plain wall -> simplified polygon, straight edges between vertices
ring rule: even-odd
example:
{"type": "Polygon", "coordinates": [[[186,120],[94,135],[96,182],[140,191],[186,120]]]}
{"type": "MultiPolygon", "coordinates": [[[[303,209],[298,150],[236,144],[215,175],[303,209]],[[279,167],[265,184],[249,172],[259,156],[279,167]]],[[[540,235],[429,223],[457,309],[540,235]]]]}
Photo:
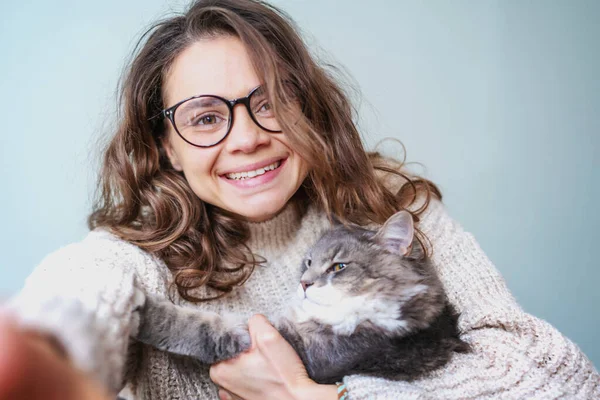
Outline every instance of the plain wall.
{"type": "MultiPolygon", "coordinates": [[[[450,213],[474,234],[526,311],[549,321],[583,348],[596,365],[600,365],[598,290],[600,279],[598,252],[600,216],[596,202],[600,195],[600,116],[600,24],[600,2],[590,1],[386,1],[280,0],[275,3],[289,12],[306,34],[307,43],[325,60],[343,65],[362,89],[361,128],[370,147],[383,137],[399,138],[407,148],[407,160],[424,164],[423,173],[441,186],[450,213]]],[[[83,237],[95,181],[98,141],[111,132],[115,117],[115,88],[126,58],[146,26],[166,11],[180,9],[183,3],[146,0],[87,2],[58,0],[52,1],[3,2],[0,17],[0,108],[3,113],[0,138],[1,215],[0,246],[0,296],[13,294],[42,257],[54,249],[83,237]]],[[[388,154],[400,156],[400,147],[385,145],[388,154]]]]}

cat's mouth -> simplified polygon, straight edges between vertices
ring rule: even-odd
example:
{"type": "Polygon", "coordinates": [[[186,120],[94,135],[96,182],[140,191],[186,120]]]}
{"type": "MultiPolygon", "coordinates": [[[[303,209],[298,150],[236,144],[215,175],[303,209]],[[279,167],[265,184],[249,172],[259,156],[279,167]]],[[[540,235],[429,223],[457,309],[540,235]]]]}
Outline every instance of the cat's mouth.
{"type": "Polygon", "coordinates": [[[323,311],[330,310],[341,307],[345,303],[348,298],[341,293],[335,290],[308,290],[304,295],[302,302],[304,309],[309,308],[314,310],[318,308],[323,311]]]}
{"type": "Polygon", "coordinates": [[[305,302],[309,307],[313,306],[322,307],[331,307],[338,303],[340,299],[335,299],[325,296],[310,295],[312,293],[304,293],[304,297],[301,301],[304,306],[305,302]]]}
{"type": "Polygon", "coordinates": [[[310,315],[314,315],[323,313],[329,309],[333,306],[329,304],[322,304],[318,302],[313,301],[308,298],[306,298],[300,302],[300,307],[302,310],[310,315]]]}
{"type": "Polygon", "coordinates": [[[340,302],[344,297],[343,293],[342,293],[331,285],[327,285],[318,287],[309,287],[305,292],[299,284],[299,286],[297,294],[299,299],[303,302],[307,301],[317,306],[324,307],[330,307],[340,302]]]}
{"type": "Polygon", "coordinates": [[[305,297],[302,302],[303,306],[306,303],[311,305],[315,305],[321,307],[330,307],[331,305],[332,304],[321,303],[323,302],[316,301],[308,297],[305,297]]]}

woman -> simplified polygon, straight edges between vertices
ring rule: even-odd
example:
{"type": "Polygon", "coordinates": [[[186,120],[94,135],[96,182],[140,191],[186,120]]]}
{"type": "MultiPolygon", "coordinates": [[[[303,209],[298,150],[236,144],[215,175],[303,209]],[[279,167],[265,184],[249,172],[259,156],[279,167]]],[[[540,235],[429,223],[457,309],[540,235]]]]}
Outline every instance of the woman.
{"type": "Polygon", "coordinates": [[[14,321],[0,324],[0,341],[11,350],[0,356],[0,397],[5,398],[100,398],[117,393],[123,386],[133,398],[335,399],[346,390],[349,399],[448,398],[482,397],[529,398],[600,396],[600,377],[580,350],[549,325],[523,312],[510,294],[500,276],[469,234],[447,216],[434,186],[425,180],[400,174],[400,166],[365,152],[352,119],[352,109],[342,90],[326,72],[313,61],[288,19],[271,6],[248,0],[197,1],[186,14],[157,24],[133,61],[123,87],[123,113],[120,125],[105,154],[101,180],[101,197],[89,221],[93,230],[86,239],[51,254],[38,266],[19,295],[10,303],[14,321]],[[130,340],[138,328],[137,309],[147,294],[171,298],[176,304],[220,312],[228,310],[247,315],[272,313],[283,307],[288,293],[295,289],[294,270],[304,253],[334,217],[358,224],[381,223],[401,207],[411,210],[452,302],[462,314],[460,327],[474,352],[455,356],[449,365],[423,380],[400,382],[351,375],[338,385],[318,385],[309,379],[297,355],[261,315],[250,318],[252,349],[238,358],[207,368],[185,358],[173,357],[130,340]]]}

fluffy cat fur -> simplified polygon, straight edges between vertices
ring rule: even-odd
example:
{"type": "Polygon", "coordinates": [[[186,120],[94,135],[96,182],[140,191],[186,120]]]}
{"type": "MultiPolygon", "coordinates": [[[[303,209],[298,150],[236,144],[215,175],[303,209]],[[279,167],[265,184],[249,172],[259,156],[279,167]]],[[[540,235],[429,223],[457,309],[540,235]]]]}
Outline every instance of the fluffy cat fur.
{"type": "MultiPolygon", "coordinates": [[[[457,324],[458,314],[449,303],[433,267],[414,237],[413,221],[409,213],[402,211],[395,214],[377,231],[338,224],[324,234],[307,253],[301,265],[304,270],[295,298],[286,312],[271,321],[281,334],[294,348],[304,363],[311,378],[319,383],[333,383],[350,374],[365,374],[399,380],[415,379],[447,363],[455,352],[467,352],[469,345],[460,339],[457,324]]],[[[192,357],[209,364],[234,357],[250,347],[250,338],[245,321],[233,315],[224,315],[177,306],[167,301],[147,298],[140,315],[141,321],[136,339],[162,350],[192,357]]]]}

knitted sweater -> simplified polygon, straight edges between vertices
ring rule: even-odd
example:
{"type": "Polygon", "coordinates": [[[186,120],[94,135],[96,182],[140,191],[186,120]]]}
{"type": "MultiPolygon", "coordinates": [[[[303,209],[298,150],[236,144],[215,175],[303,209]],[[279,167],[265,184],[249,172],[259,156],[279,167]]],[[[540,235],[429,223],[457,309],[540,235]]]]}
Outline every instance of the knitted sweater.
{"type": "MultiPolygon", "coordinates": [[[[591,363],[576,346],[547,323],[523,312],[507,288],[501,276],[479,247],[474,238],[449,217],[441,203],[433,202],[418,225],[433,243],[433,260],[450,300],[461,313],[459,323],[464,339],[474,347],[470,354],[456,354],[447,366],[422,379],[410,382],[395,381],[363,376],[349,376],[345,378],[350,400],[377,399],[540,398],[600,398],[600,378],[591,363]]],[[[218,399],[216,388],[209,379],[208,368],[189,358],[170,355],[133,341],[129,337],[137,329],[138,318],[134,309],[142,303],[145,294],[165,297],[172,278],[170,271],[162,261],[104,231],[92,231],[83,241],[63,248],[45,258],[27,280],[24,289],[12,299],[11,306],[23,323],[53,333],[65,346],[76,364],[93,375],[116,393],[125,385],[129,397],[137,399],[218,399]]],[[[268,222],[250,224],[251,238],[248,244],[253,252],[264,257],[268,261],[256,269],[246,283],[224,299],[196,305],[177,297],[174,302],[189,307],[209,310],[234,312],[249,316],[256,313],[271,315],[286,307],[286,301],[296,288],[300,261],[305,252],[328,225],[327,219],[319,212],[311,208],[300,218],[290,206],[268,222]]]]}

